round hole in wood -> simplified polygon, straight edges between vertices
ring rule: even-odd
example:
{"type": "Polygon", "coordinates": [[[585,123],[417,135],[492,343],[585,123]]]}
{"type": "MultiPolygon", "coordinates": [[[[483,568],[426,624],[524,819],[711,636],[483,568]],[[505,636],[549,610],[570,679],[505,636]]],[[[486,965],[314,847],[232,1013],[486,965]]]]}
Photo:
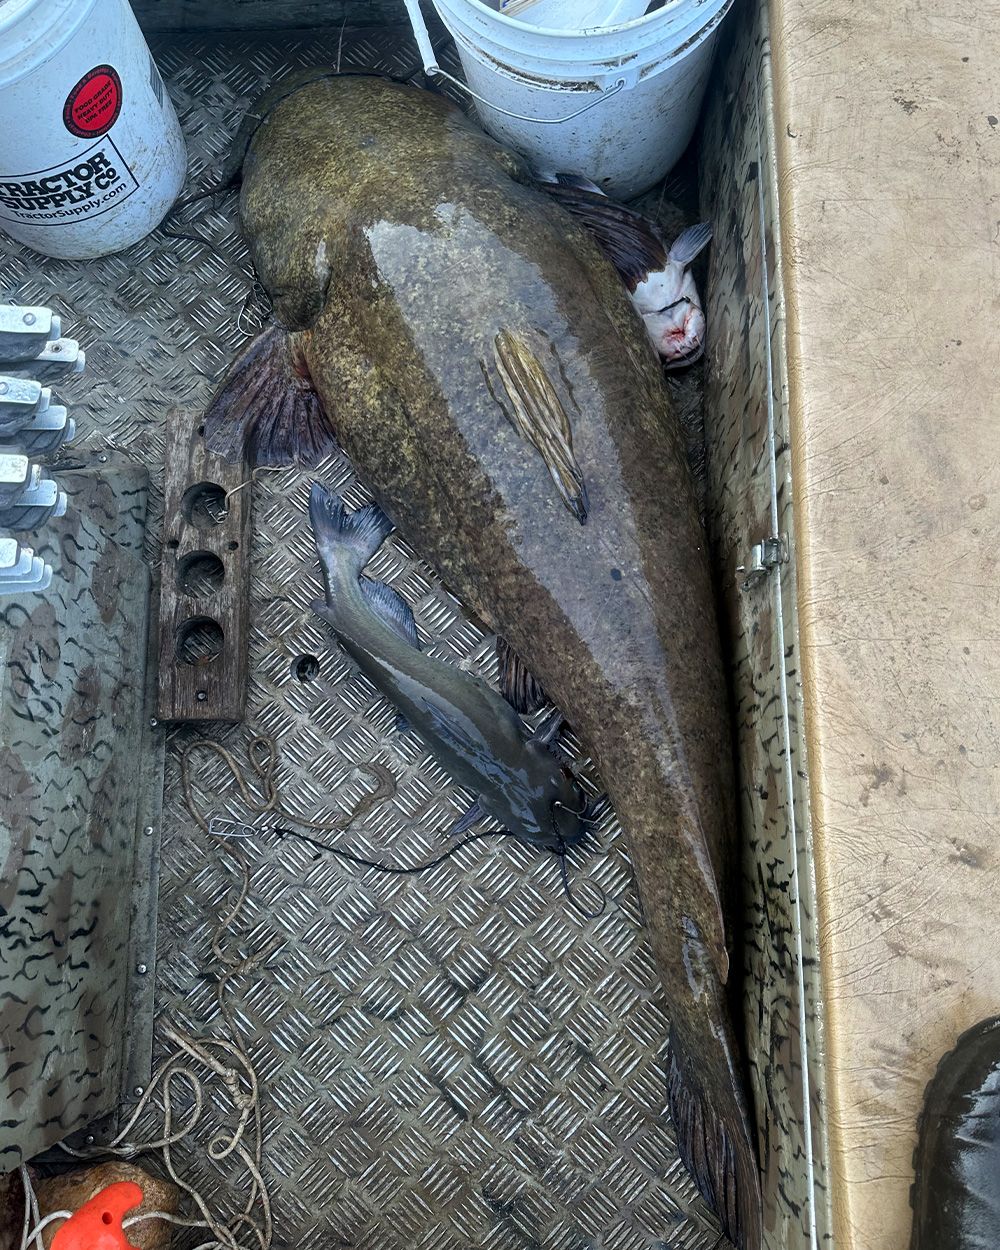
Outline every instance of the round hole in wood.
{"type": "Polygon", "coordinates": [[[206,616],[195,616],[187,619],[178,626],[175,635],[175,652],[180,662],[193,666],[201,666],[209,664],[217,658],[221,652],[224,644],[224,632],[218,621],[206,616]]]}
{"type": "Polygon", "coordinates": [[[175,550],[179,547],[179,541],[176,539],[172,539],[167,542],[166,547],[167,545],[168,549],[175,550]]]}
{"type": "Polygon", "coordinates": [[[198,529],[209,529],[224,522],[229,512],[227,493],[221,485],[207,480],[190,486],[185,492],[181,501],[181,509],[184,520],[198,529]]]}
{"type": "Polygon", "coordinates": [[[176,583],[178,591],[195,598],[207,596],[215,593],[222,587],[225,577],[225,566],[219,557],[212,552],[200,550],[185,555],[178,563],[176,574],[176,583]]]}
{"type": "Polygon", "coordinates": [[[291,667],[292,675],[299,681],[304,683],[318,677],[320,670],[320,663],[316,656],[309,654],[302,654],[293,661],[291,667]]]}

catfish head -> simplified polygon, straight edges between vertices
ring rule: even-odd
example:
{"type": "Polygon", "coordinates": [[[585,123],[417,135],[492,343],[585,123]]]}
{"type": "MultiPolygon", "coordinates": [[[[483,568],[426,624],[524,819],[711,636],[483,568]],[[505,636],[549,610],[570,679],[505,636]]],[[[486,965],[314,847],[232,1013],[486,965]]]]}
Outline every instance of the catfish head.
{"type": "Polygon", "coordinates": [[[640,313],[653,345],[662,358],[667,369],[675,369],[691,364],[701,356],[704,350],[706,324],[704,312],[689,265],[712,238],[712,226],[701,222],[685,230],[672,245],[665,265],[660,269],[649,272],[644,280],[637,283],[632,293],[633,302],[640,313]]]}

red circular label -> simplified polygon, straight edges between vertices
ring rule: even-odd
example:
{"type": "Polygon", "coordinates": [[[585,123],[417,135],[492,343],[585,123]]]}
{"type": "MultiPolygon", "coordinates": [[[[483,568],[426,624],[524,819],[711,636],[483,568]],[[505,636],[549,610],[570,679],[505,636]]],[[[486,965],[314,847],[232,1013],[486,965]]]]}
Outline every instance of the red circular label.
{"type": "Polygon", "coordinates": [[[91,69],[73,88],[67,97],[63,111],[63,118],[66,128],[75,135],[86,138],[99,137],[108,132],[118,118],[122,104],[122,86],[120,77],[112,66],[104,64],[91,69]]]}

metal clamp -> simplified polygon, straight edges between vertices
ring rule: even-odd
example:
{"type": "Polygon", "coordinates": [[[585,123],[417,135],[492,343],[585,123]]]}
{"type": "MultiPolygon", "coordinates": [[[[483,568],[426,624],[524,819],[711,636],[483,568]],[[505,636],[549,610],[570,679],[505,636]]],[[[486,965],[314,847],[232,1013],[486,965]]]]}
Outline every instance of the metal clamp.
{"type": "Polygon", "coordinates": [[[211,817],[209,821],[209,833],[214,836],[222,838],[253,838],[259,831],[250,825],[232,818],[216,817],[211,817]]]}
{"type": "Polygon", "coordinates": [[[18,361],[32,359],[44,350],[48,341],[58,339],[61,332],[60,318],[46,307],[9,304],[0,304],[0,358],[4,361],[18,361]]]}
{"type": "Polygon", "coordinates": [[[750,554],[745,565],[738,566],[736,572],[744,574],[740,589],[746,590],[758,583],[771,569],[787,562],[788,556],[786,546],[782,537],[769,536],[751,548],[750,554]]]}
{"type": "Polygon", "coordinates": [[[596,98],[579,109],[563,117],[550,119],[521,115],[510,111],[482,97],[464,82],[456,78],[438,65],[428,31],[419,7],[419,0],[404,0],[421,57],[425,74],[434,77],[442,77],[491,110],[509,118],[538,125],[552,125],[561,124],[578,117],[624,89],[628,85],[625,77],[619,77],[613,86],[600,92],[596,98]]]}

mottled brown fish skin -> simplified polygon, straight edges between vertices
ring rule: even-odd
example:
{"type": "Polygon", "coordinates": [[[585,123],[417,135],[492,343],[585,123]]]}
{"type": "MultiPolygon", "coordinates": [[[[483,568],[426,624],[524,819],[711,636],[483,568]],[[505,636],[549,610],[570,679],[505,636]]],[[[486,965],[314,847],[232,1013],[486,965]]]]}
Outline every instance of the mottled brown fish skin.
{"type": "MultiPolygon", "coordinates": [[[[509,641],[591,749],[627,836],[643,907],[671,1016],[671,1102],[683,1158],[737,1246],[754,1250],[761,1244],[759,1179],[733,1037],[724,1002],[729,963],[716,880],[728,881],[735,816],[726,698],[704,537],[678,431],[654,352],[616,274],[581,226],[533,187],[520,164],[440,97],[379,79],[328,77],[254,111],[265,118],[253,136],[244,165],[240,212],[258,274],[308,370],[339,442],[396,525],[458,595],[509,641]],[[561,495],[542,451],[519,433],[495,356],[499,344],[528,344],[544,369],[571,428],[572,451],[585,485],[586,523],[561,495]]],[[[209,434],[223,447],[234,430],[225,413],[213,410],[209,434]]]]}

